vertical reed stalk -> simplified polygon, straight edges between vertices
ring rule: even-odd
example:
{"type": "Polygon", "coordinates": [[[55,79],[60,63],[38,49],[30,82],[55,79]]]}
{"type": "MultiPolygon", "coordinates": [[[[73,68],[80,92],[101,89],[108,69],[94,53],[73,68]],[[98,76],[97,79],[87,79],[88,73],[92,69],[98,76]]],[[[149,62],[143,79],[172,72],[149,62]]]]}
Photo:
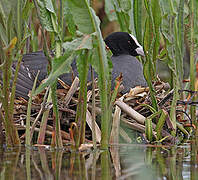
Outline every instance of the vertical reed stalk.
{"type": "MultiPolygon", "coordinates": [[[[190,89],[193,91],[195,91],[195,65],[194,44],[194,14],[195,13],[194,0],[190,0],[190,89]]],[[[191,118],[193,123],[196,124],[196,128],[197,126],[198,128],[196,118],[196,106],[191,106],[190,108],[191,118]]],[[[193,102],[195,99],[195,97],[193,97],[193,102]]]]}
{"type": "Polygon", "coordinates": [[[96,149],[96,137],[95,122],[96,114],[95,109],[96,105],[95,104],[95,84],[94,75],[94,71],[92,67],[91,66],[91,71],[92,85],[92,137],[94,149],[96,149]]]}
{"type": "Polygon", "coordinates": [[[136,35],[138,42],[142,45],[143,40],[142,37],[143,39],[142,28],[142,20],[141,22],[142,18],[142,1],[140,0],[134,0],[133,3],[133,11],[134,23],[134,27],[136,35]]]}
{"type": "MultiPolygon", "coordinates": [[[[57,85],[57,80],[55,80],[55,81],[51,86],[51,94],[53,106],[53,111],[55,118],[55,124],[54,122],[55,128],[55,136],[56,142],[55,140],[55,145],[57,148],[61,148],[63,147],[61,135],[60,125],[59,110],[58,112],[57,97],[56,93],[57,85]]],[[[53,147],[53,144],[52,145],[53,147]]]]}
{"type": "Polygon", "coordinates": [[[21,5],[22,1],[21,0],[17,0],[17,34],[18,42],[20,43],[22,39],[21,36],[22,32],[21,31],[21,23],[22,25],[21,20],[22,20],[21,15],[21,11],[22,3],[21,5]]]}
{"type": "Polygon", "coordinates": [[[26,148],[25,156],[25,160],[26,174],[26,178],[27,180],[31,180],[31,159],[30,161],[31,155],[31,150],[28,148],[26,148]]]}
{"type": "Polygon", "coordinates": [[[82,53],[81,58],[81,62],[77,61],[77,65],[79,73],[80,85],[80,89],[78,99],[79,102],[78,103],[77,109],[76,120],[75,120],[79,130],[79,134],[75,134],[76,147],[77,149],[81,146],[80,145],[84,143],[85,137],[86,116],[87,106],[87,84],[88,66],[88,50],[84,50],[86,51],[82,53]]]}
{"type": "Polygon", "coordinates": [[[22,56],[20,53],[19,55],[16,68],[15,70],[14,77],[12,85],[11,93],[10,102],[10,114],[13,114],[14,108],[14,101],[15,97],[16,85],[18,74],[20,67],[20,65],[22,60],[22,56]]]}
{"type": "MultiPolygon", "coordinates": [[[[53,106],[53,112],[55,116],[55,133],[56,143],[56,147],[62,148],[63,147],[61,134],[60,121],[58,108],[57,99],[56,91],[57,89],[57,80],[54,80],[56,81],[52,84],[51,89],[51,94],[53,106]]],[[[61,44],[60,42],[56,42],[56,56],[57,58],[61,56],[61,44]]]]}
{"type": "Polygon", "coordinates": [[[110,165],[109,161],[110,163],[109,151],[106,150],[102,152],[101,155],[101,170],[102,174],[101,175],[102,179],[107,179],[105,180],[110,179],[112,178],[110,174],[110,168],[109,163],[110,165]]]}
{"type": "Polygon", "coordinates": [[[37,79],[39,74],[39,73],[38,71],[36,78],[35,78],[33,86],[32,91],[30,94],[30,97],[28,101],[27,115],[26,122],[26,135],[25,142],[26,146],[30,146],[31,145],[31,141],[30,128],[30,124],[31,112],[32,98],[32,94],[34,93],[36,86],[37,79]]]}
{"type": "Polygon", "coordinates": [[[3,96],[2,103],[4,111],[4,123],[6,135],[6,142],[8,146],[11,146],[20,145],[20,140],[18,134],[17,129],[14,124],[13,119],[13,114],[11,114],[10,99],[10,83],[11,75],[12,57],[13,59],[12,53],[12,49],[15,47],[17,40],[16,36],[13,40],[11,40],[10,44],[5,50],[5,62],[3,65],[2,72],[3,70],[3,92],[2,90],[3,96]]]}

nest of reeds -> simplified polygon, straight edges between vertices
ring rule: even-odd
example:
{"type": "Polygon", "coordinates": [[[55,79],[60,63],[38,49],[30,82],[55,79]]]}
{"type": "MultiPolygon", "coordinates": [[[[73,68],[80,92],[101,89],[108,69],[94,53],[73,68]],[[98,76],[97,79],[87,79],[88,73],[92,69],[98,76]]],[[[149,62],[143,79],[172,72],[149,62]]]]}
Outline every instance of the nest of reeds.
{"type": "MultiPolygon", "coordinates": [[[[176,111],[176,128],[170,117],[172,99],[174,91],[170,89],[170,85],[159,80],[153,83],[153,86],[155,90],[155,97],[157,101],[158,108],[157,112],[152,106],[152,102],[149,89],[148,87],[136,87],[132,89],[127,93],[123,95],[119,93],[114,103],[112,115],[112,121],[111,125],[112,129],[110,139],[110,143],[118,143],[119,136],[120,134],[125,143],[134,143],[134,141],[120,125],[120,124],[124,124],[125,127],[136,132],[143,142],[150,143],[158,142],[163,143],[169,143],[174,144],[180,142],[186,137],[189,137],[189,132],[185,128],[193,126],[188,115],[185,112],[185,108],[180,101],[175,109],[176,111]],[[172,132],[176,132],[176,136],[172,136],[172,132]]],[[[45,144],[50,143],[50,140],[53,135],[53,131],[54,119],[52,111],[52,103],[47,103],[46,97],[44,97],[45,91],[33,98],[31,113],[31,135],[34,139],[34,143],[38,143],[45,140],[45,144]],[[41,124],[41,118],[46,118],[45,125],[41,124]]],[[[59,81],[63,88],[57,90],[58,104],[59,113],[61,124],[61,134],[63,143],[69,143],[73,140],[69,131],[71,123],[75,122],[76,111],[78,103],[79,83],[79,79],[76,77],[71,86],[69,86],[60,80],[59,81]]],[[[28,104],[27,100],[18,97],[15,101],[14,121],[18,129],[22,143],[25,136],[27,104],[28,104]]],[[[91,143],[92,139],[92,114],[91,116],[92,108],[92,90],[88,90],[87,95],[87,107],[86,120],[87,124],[86,133],[86,141],[91,143]]],[[[95,102],[96,106],[94,111],[98,117],[101,112],[100,105],[99,91],[96,87],[95,92],[95,102]]],[[[101,138],[100,123],[98,120],[95,124],[96,137],[96,141],[100,142],[101,138]]],[[[139,141],[135,141],[136,144],[139,141]]]]}

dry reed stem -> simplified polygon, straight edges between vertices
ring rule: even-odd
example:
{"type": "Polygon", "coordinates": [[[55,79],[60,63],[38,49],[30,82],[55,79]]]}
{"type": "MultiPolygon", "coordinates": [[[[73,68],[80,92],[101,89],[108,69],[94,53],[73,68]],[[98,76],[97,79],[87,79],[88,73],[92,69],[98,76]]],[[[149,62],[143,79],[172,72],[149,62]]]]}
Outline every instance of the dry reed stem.
{"type": "MultiPolygon", "coordinates": [[[[96,140],[99,144],[101,141],[101,131],[99,127],[95,121],[95,128],[96,136],[96,140]]],[[[92,118],[91,114],[87,109],[86,117],[86,121],[88,125],[92,132],[92,118]]]]}
{"type": "Polygon", "coordinates": [[[70,102],[73,96],[77,90],[79,83],[79,78],[76,76],[67,94],[64,99],[65,104],[64,102],[65,106],[69,106],[68,105],[70,102]]]}

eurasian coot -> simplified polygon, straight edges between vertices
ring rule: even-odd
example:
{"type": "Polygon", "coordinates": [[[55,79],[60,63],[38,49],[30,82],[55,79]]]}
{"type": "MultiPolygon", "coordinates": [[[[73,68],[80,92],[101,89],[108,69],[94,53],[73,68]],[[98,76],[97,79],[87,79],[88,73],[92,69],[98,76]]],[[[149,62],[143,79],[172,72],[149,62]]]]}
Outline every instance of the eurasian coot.
{"type": "Polygon", "coordinates": [[[122,73],[123,77],[123,81],[122,83],[124,86],[124,90],[121,92],[125,93],[127,92],[132,88],[138,86],[143,86],[143,87],[147,86],[147,84],[143,74],[143,69],[142,65],[135,56],[140,56],[138,55],[144,56],[144,52],[142,47],[138,42],[135,37],[131,35],[126,32],[115,32],[107,36],[104,40],[106,44],[112,52],[113,56],[111,57],[113,66],[112,77],[112,82],[122,73]]]}

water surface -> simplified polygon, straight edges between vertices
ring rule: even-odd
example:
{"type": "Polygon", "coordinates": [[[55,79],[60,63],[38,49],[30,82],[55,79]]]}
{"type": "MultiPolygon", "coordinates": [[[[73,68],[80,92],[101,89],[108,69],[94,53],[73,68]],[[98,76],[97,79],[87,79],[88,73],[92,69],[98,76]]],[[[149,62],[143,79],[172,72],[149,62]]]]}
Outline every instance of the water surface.
{"type": "Polygon", "coordinates": [[[198,158],[197,154],[198,146],[194,143],[190,144],[185,144],[181,146],[168,147],[164,146],[162,147],[139,145],[121,144],[118,146],[113,146],[107,151],[95,150],[89,149],[83,152],[70,152],[67,150],[52,151],[43,147],[31,148],[0,149],[0,179],[4,180],[14,179],[18,180],[29,179],[35,180],[67,179],[77,180],[82,179],[118,179],[123,180],[127,179],[140,180],[155,180],[166,179],[187,180],[191,179],[194,180],[198,179],[198,158]]]}

